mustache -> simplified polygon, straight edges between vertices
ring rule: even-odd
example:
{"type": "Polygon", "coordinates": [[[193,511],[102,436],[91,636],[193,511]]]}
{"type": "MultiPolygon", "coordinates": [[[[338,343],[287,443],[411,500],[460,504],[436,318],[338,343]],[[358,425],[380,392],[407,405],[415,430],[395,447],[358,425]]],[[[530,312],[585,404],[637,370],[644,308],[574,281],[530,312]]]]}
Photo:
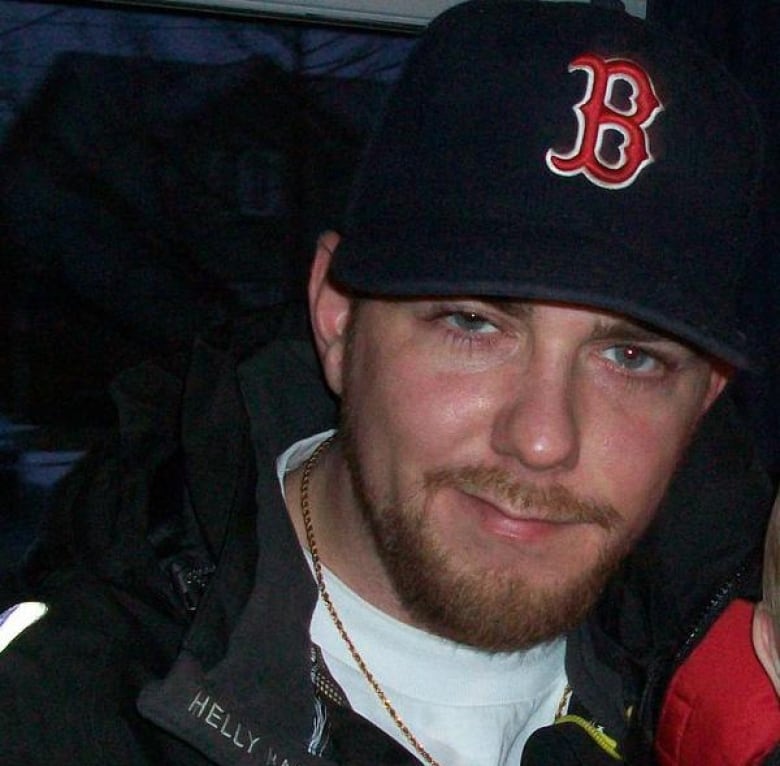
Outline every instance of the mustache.
{"type": "Polygon", "coordinates": [[[607,530],[613,530],[623,519],[612,505],[579,497],[565,486],[558,484],[553,484],[541,487],[530,482],[518,480],[504,469],[480,466],[467,466],[462,467],[437,469],[426,474],[424,484],[426,490],[434,491],[444,488],[453,488],[520,511],[535,510],[546,521],[564,523],[588,523],[595,524],[607,530]]]}

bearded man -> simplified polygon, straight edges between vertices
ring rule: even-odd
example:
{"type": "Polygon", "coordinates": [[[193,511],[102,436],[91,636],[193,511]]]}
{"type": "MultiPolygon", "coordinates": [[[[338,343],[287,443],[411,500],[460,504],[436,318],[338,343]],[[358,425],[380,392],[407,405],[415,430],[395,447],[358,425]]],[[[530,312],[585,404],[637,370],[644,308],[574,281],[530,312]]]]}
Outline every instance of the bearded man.
{"type": "Polygon", "coordinates": [[[309,283],[309,311],[320,371],[341,406],[336,430],[304,340],[293,341],[275,316],[260,317],[257,325],[224,348],[213,340],[196,352],[184,394],[181,456],[173,406],[180,389],[170,372],[137,372],[125,387],[153,393],[167,419],[134,428],[119,461],[71,487],[68,525],[55,526],[33,562],[43,574],[24,594],[35,620],[0,656],[0,675],[16,702],[0,705],[5,750],[15,763],[60,762],[158,764],[495,764],[647,762],[668,676],[731,599],[753,592],[770,490],[724,393],[733,370],[750,362],[735,312],[739,271],[749,252],[761,169],[761,138],[751,106],[733,80],[693,47],[620,12],[580,5],[473,0],[441,15],[418,44],[363,160],[341,233],[325,232],[319,240],[309,283]],[[53,540],[66,529],[79,531],[78,555],[64,565],[52,555],[53,540]]]}

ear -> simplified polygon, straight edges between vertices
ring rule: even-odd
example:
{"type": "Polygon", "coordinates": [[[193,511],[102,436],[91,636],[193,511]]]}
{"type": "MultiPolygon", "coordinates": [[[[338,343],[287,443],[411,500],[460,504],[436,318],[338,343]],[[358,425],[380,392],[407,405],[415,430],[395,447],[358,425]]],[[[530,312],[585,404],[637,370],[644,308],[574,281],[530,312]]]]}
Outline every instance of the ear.
{"type": "Polygon", "coordinates": [[[763,602],[757,605],[754,611],[752,630],[753,644],[757,656],[769,677],[776,691],[780,696],[780,657],[778,653],[778,644],[773,619],[763,602]]]}
{"type": "Polygon", "coordinates": [[[317,248],[309,279],[308,294],[311,321],[316,346],[327,382],[335,394],[340,395],[342,391],[344,352],[346,341],[346,331],[352,307],[352,302],[349,296],[330,281],[329,274],[332,257],[339,243],[339,235],[332,231],[327,231],[318,238],[317,248]]]}
{"type": "Polygon", "coordinates": [[[702,414],[708,410],[720,395],[733,375],[733,370],[726,365],[714,364],[710,372],[708,388],[704,400],[703,405],[702,414]]]}

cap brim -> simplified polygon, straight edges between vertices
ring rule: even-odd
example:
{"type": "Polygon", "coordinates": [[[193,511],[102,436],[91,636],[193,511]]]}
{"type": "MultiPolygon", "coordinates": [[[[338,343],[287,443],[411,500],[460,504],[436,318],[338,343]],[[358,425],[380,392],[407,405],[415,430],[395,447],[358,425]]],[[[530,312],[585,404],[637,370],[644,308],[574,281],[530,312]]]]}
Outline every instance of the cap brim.
{"type": "Polygon", "coordinates": [[[615,313],[648,325],[737,368],[753,367],[746,350],[746,336],[733,330],[737,321],[727,307],[709,305],[699,286],[689,283],[683,255],[676,260],[676,268],[669,268],[669,259],[658,259],[627,250],[624,246],[584,238],[565,231],[526,229],[519,244],[517,231],[498,249],[494,232],[479,245],[471,229],[468,247],[454,237],[452,242],[422,242],[419,233],[384,238],[344,237],[335,253],[331,277],[352,291],[371,296],[393,297],[446,296],[475,296],[568,303],[615,313]],[[572,252],[580,253],[579,268],[573,268],[572,252]],[[615,290],[615,283],[631,286],[631,290],[615,290]],[[685,318],[679,318],[680,307],[685,306],[685,318]],[[667,264],[664,274],[659,260],[667,264]]]}

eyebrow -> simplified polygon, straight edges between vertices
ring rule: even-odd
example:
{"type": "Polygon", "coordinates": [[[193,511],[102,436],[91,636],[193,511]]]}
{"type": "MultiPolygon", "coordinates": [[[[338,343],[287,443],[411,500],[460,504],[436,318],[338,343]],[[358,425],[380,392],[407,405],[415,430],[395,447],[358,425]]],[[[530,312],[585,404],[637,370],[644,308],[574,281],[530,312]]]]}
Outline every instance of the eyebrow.
{"type": "Polygon", "coordinates": [[[590,340],[617,340],[637,342],[661,342],[680,343],[672,338],[657,332],[645,326],[623,319],[610,320],[606,319],[599,319],[590,334],[590,340]]]}
{"type": "MultiPolygon", "coordinates": [[[[606,315],[598,319],[588,338],[593,341],[616,340],[626,342],[661,343],[659,342],[671,343],[685,347],[683,342],[673,337],[657,331],[646,325],[617,316],[613,317],[606,315]]],[[[527,319],[532,316],[535,306],[535,301],[519,301],[511,299],[496,298],[484,301],[492,304],[508,315],[520,319],[527,319]]]]}
{"type": "Polygon", "coordinates": [[[534,307],[534,303],[530,301],[519,301],[511,299],[503,299],[497,298],[493,299],[484,300],[485,303],[491,304],[507,315],[520,319],[524,319],[530,318],[533,313],[534,307]]]}

